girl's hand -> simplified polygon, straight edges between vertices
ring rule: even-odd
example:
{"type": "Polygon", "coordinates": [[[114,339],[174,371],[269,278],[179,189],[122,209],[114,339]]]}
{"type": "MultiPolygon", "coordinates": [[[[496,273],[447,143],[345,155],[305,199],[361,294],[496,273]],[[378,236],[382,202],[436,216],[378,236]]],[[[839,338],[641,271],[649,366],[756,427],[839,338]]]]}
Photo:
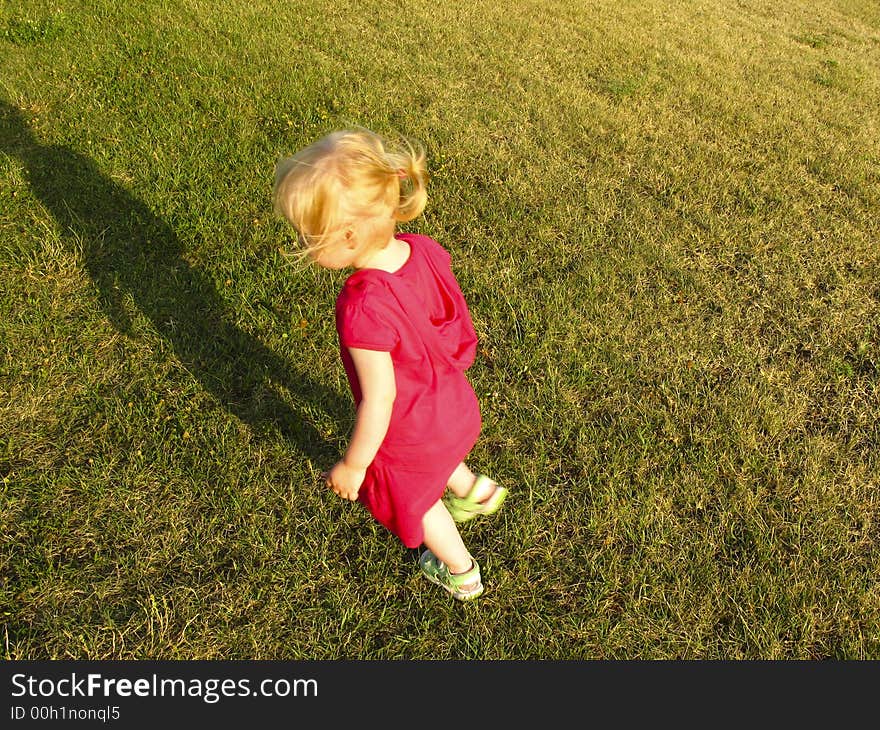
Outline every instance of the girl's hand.
{"type": "Polygon", "coordinates": [[[357,499],[359,490],[365,478],[366,469],[362,469],[351,467],[341,460],[328,472],[322,474],[328,486],[338,495],[343,498],[353,501],[357,499]]]}

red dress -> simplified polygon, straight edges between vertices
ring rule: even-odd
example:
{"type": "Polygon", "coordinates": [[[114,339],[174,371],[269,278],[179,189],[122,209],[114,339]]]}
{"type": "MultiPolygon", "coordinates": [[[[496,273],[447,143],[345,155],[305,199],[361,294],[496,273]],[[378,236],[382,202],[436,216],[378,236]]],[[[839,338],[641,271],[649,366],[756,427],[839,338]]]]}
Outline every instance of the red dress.
{"type": "Polygon", "coordinates": [[[336,321],[342,359],[356,405],[362,397],[355,369],[347,347],[390,352],[394,370],[397,393],[387,434],[367,472],[358,498],[375,518],[409,547],[417,547],[423,542],[422,518],[429,508],[441,498],[450,475],[471,450],[480,433],[481,419],[478,401],[465,373],[474,361],[477,339],[464,297],[450,267],[450,255],[430,237],[414,234],[399,234],[395,237],[410,244],[410,257],[398,271],[390,273],[376,269],[361,269],[347,279],[336,301],[336,321]]]}

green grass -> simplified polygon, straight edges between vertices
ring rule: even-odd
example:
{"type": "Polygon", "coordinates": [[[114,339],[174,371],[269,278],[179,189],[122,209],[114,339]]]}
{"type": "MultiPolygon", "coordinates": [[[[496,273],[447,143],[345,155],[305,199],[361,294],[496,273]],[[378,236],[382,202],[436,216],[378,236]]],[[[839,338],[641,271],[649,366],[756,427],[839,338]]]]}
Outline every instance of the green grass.
{"type": "Polygon", "coordinates": [[[4,0],[0,8],[0,471],[2,479],[0,617],[5,658],[371,658],[880,658],[880,283],[880,14],[871,0],[744,2],[497,2],[275,2],[4,0]],[[284,255],[292,234],[271,212],[270,189],[275,159],[346,123],[408,134],[426,144],[432,176],[428,209],[410,228],[434,236],[449,249],[482,342],[471,376],[483,408],[484,430],[470,463],[510,485],[513,494],[497,517],[464,526],[465,540],[483,566],[487,592],[475,605],[460,605],[419,577],[415,557],[356,505],[344,503],[317,482],[343,448],[354,418],[336,349],[332,307],[342,276],[292,267],[284,255]]]}

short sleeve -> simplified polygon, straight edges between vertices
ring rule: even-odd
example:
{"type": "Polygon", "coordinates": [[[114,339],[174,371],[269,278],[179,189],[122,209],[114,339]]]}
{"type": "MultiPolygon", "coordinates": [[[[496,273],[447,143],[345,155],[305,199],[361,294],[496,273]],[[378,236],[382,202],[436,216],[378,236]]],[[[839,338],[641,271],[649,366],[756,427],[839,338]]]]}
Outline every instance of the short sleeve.
{"type": "Polygon", "coordinates": [[[336,307],[336,323],[340,344],[344,347],[390,352],[394,349],[399,340],[398,328],[395,324],[396,319],[394,305],[386,291],[379,287],[355,288],[347,288],[340,295],[336,307]]]}

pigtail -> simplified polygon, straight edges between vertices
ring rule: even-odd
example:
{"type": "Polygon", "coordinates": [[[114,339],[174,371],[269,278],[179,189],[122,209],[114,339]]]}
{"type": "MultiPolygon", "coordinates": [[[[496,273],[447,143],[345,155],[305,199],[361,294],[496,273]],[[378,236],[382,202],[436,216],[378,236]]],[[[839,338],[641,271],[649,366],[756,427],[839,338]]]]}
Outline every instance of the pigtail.
{"type": "Polygon", "coordinates": [[[385,150],[389,165],[395,172],[398,178],[399,196],[394,216],[395,220],[405,222],[413,220],[423,212],[427,201],[427,178],[426,155],[424,149],[419,145],[415,145],[407,140],[403,140],[400,149],[385,150]]]}

